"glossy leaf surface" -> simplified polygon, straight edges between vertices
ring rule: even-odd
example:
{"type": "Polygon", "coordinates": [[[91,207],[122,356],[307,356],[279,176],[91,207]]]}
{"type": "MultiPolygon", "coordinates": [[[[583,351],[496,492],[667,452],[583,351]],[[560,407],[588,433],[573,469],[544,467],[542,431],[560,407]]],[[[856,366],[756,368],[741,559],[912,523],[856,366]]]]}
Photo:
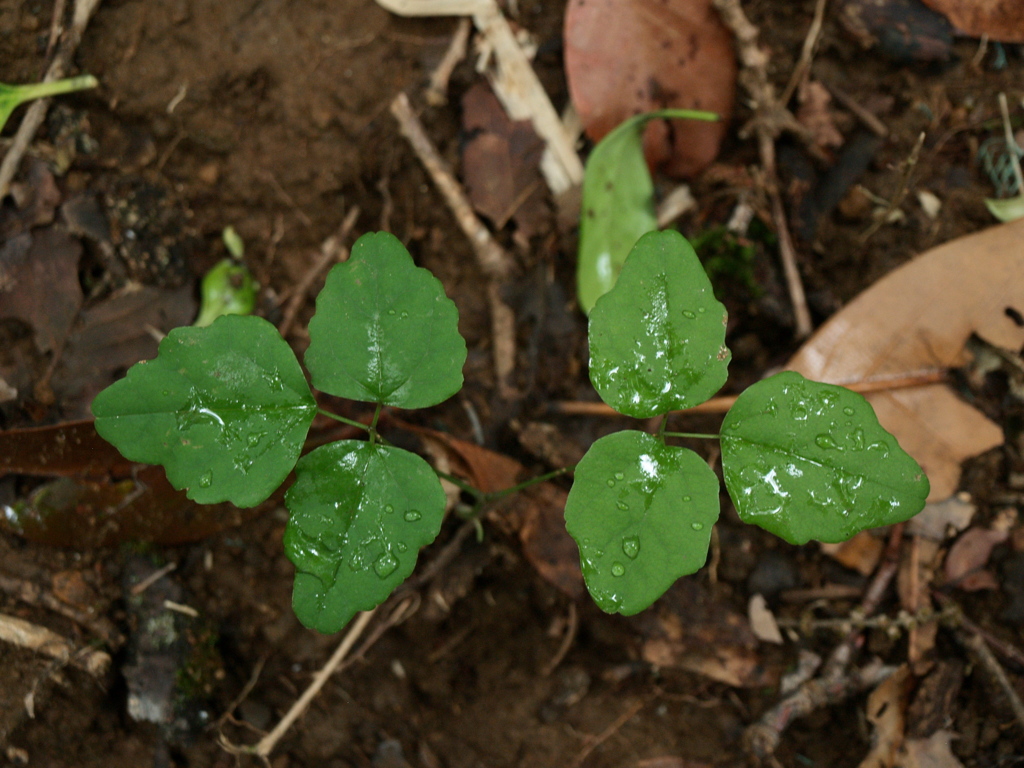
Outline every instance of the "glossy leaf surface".
{"type": "Polygon", "coordinates": [[[605,136],[592,151],[586,163],[582,195],[577,274],[578,303],[585,314],[589,314],[598,299],[614,286],[630,250],[641,236],[657,228],[654,199],[654,187],[644,155],[642,144],[643,129],[650,120],[667,117],[717,120],[716,114],[689,110],[660,110],[631,117],[605,136]]]}
{"type": "Polygon", "coordinates": [[[134,365],[125,377],[100,393],[92,403],[96,431],[132,461],[164,465],[171,485],[186,490],[193,501],[206,504],[228,501],[245,508],[265,500],[283,481],[296,462],[317,407],[296,358],[272,324],[258,317],[223,316],[206,328],[180,328],[172,330],[161,342],[157,359],[134,365]]]}
{"type": "Polygon", "coordinates": [[[744,390],[724,419],[721,437],[723,470],[726,484],[741,518],[797,545],[813,539],[825,542],[842,542],[862,530],[905,521],[922,509],[930,487],[922,468],[901,449],[895,438],[881,427],[870,405],[862,396],[842,387],[811,381],[793,371],[783,371],[744,390]]]}
{"type": "Polygon", "coordinates": [[[285,495],[290,515],[284,538],[285,552],[297,569],[293,590],[293,609],[302,624],[328,634],[338,631],[359,611],[368,610],[379,604],[413,572],[420,548],[432,542],[438,534],[444,514],[445,496],[437,476],[422,458],[398,448],[348,440],[321,447],[301,458],[296,468],[297,481],[285,495]]]}
{"type": "Polygon", "coordinates": [[[333,267],[317,300],[316,312],[309,325],[310,345],[304,358],[316,389],[336,396],[410,409],[426,407],[442,402],[460,389],[467,348],[457,329],[458,313],[454,303],[446,296],[440,282],[428,270],[416,267],[409,253],[397,238],[385,232],[365,234],[354,243],[349,261],[333,267]]]}
{"type": "Polygon", "coordinates": [[[667,446],[645,432],[621,431],[596,440],[576,468],[575,480],[565,506],[566,528],[579,547],[582,569],[588,590],[602,611],[632,615],[648,607],[680,577],[697,571],[705,563],[712,527],[719,516],[719,485],[715,475],[703,459],[689,449],[667,446]]]}
{"type": "Polygon", "coordinates": [[[631,252],[615,288],[599,300],[589,319],[590,379],[603,401],[622,414],[643,418],[693,406],[710,398],[725,382],[731,353],[725,346],[726,309],[715,299],[712,287],[701,264],[689,243],[676,231],[650,232],[638,241],[631,252]]]}

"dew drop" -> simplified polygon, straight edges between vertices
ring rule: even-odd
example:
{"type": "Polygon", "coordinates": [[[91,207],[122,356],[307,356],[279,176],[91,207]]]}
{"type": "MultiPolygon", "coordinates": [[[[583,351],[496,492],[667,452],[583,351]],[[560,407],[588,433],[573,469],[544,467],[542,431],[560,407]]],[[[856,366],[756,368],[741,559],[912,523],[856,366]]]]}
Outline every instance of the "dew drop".
{"type": "Polygon", "coordinates": [[[689,319],[693,319],[697,316],[696,315],[693,311],[689,310],[683,310],[682,315],[683,313],[683,316],[689,319]]]}
{"type": "Polygon", "coordinates": [[[422,515],[419,511],[414,509],[409,509],[402,517],[408,522],[415,522],[421,519],[422,515]]]}
{"type": "Polygon", "coordinates": [[[389,552],[384,552],[376,559],[373,565],[373,569],[379,578],[384,579],[391,575],[397,568],[399,563],[396,557],[389,552]]]}
{"type": "Polygon", "coordinates": [[[684,502],[690,502],[692,499],[692,497],[688,495],[684,495],[682,498],[683,503],[684,502]]]}
{"type": "Polygon", "coordinates": [[[620,480],[620,481],[624,479],[624,473],[620,472],[616,472],[614,476],[616,480],[620,480]]]}
{"type": "Polygon", "coordinates": [[[384,508],[385,513],[390,514],[394,512],[394,507],[390,504],[386,504],[384,508]]]}
{"type": "Polygon", "coordinates": [[[616,483],[617,482],[613,479],[609,479],[606,481],[608,487],[614,487],[616,483]]]}
{"type": "Polygon", "coordinates": [[[408,546],[403,542],[399,542],[396,546],[397,550],[401,553],[403,553],[407,551],[408,550],[408,546]]]}
{"type": "Polygon", "coordinates": [[[201,488],[208,488],[211,486],[213,477],[212,475],[212,471],[208,470],[200,476],[198,483],[201,488]]]}
{"type": "Polygon", "coordinates": [[[627,511],[629,508],[628,504],[622,501],[618,501],[615,506],[620,510],[627,511]]]}
{"type": "Polygon", "coordinates": [[[853,416],[855,412],[854,408],[853,408],[849,406],[845,406],[843,409],[844,414],[848,416],[853,416]]]}
{"type": "Polygon", "coordinates": [[[611,566],[611,572],[612,576],[617,577],[622,577],[625,573],[625,568],[622,563],[616,562],[611,566]]]}
{"type": "Polygon", "coordinates": [[[696,521],[691,523],[691,528],[695,531],[699,531],[703,530],[704,526],[703,522],[696,521]]]}
{"type": "Polygon", "coordinates": [[[699,307],[697,312],[702,314],[706,312],[707,311],[705,307],[699,307]]]}
{"type": "Polygon", "coordinates": [[[820,434],[815,437],[815,444],[819,447],[825,449],[834,449],[838,447],[834,439],[829,434],[820,434]]]}
{"type": "Polygon", "coordinates": [[[400,315],[401,320],[402,319],[406,319],[409,317],[409,313],[406,311],[402,311],[400,315]]]}
{"type": "Polygon", "coordinates": [[[388,310],[388,314],[392,316],[396,315],[396,310],[392,308],[388,310]]]}
{"type": "Polygon", "coordinates": [[[251,447],[256,447],[259,443],[262,437],[261,433],[250,433],[247,437],[247,444],[251,447]]]}
{"type": "Polygon", "coordinates": [[[638,536],[630,536],[623,539],[622,544],[622,549],[624,554],[631,559],[635,559],[638,555],[640,550],[640,544],[638,536]]]}
{"type": "Polygon", "coordinates": [[[852,450],[857,451],[862,451],[865,447],[865,437],[863,429],[859,427],[857,427],[849,433],[848,437],[850,441],[852,450]]]}
{"type": "Polygon", "coordinates": [[[169,390],[163,390],[163,393],[162,391],[163,396],[169,396],[170,393],[169,390]]]}

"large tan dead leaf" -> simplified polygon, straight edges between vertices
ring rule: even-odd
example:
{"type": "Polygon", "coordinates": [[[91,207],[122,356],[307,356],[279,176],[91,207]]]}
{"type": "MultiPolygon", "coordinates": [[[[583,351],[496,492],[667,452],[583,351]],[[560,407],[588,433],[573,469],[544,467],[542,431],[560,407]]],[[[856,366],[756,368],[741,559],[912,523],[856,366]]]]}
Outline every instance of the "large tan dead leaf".
{"type": "Polygon", "coordinates": [[[994,41],[1018,43],[1024,42],[1024,4],[1019,0],[924,0],[925,4],[947,17],[951,23],[961,31],[973,37],[985,36],[994,41]]]}
{"type": "Polygon", "coordinates": [[[697,173],[712,162],[725,135],[734,100],[736,67],[732,38],[708,0],[573,0],[567,6],[565,25],[565,65],[571,97],[588,135],[597,141],[624,120],[638,113],[669,107],[707,110],[718,113],[724,120],[717,123],[690,121],[654,121],[645,132],[645,154],[651,166],[662,166],[671,175],[685,177],[697,173]]]}
{"type": "MultiPolygon", "coordinates": [[[[842,384],[873,379],[899,378],[941,367],[954,367],[966,363],[965,343],[973,332],[995,345],[1015,350],[1024,345],[1024,329],[1016,324],[1011,315],[1024,311],[1024,219],[950,241],[930,250],[880,280],[830,319],[790,360],[788,367],[816,380],[842,384]]],[[[957,490],[961,461],[1002,444],[1002,430],[943,384],[927,385],[868,394],[882,425],[896,436],[901,446],[922,465],[931,483],[930,500],[944,499],[957,490]]]]}

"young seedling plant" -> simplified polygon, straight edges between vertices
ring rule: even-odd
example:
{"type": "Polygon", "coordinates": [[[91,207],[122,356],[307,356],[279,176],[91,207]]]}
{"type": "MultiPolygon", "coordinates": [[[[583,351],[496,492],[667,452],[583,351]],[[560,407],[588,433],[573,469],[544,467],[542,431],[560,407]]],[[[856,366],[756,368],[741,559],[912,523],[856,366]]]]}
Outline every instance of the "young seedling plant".
{"type": "MultiPolygon", "coordinates": [[[[303,625],[328,633],[339,631],[357,613],[377,606],[413,572],[419,550],[438,537],[446,505],[438,474],[420,456],[388,444],[376,429],[381,408],[417,409],[439,404],[462,388],[466,346],[457,329],[457,309],[433,274],[417,266],[397,238],[376,232],[356,241],[349,261],[333,268],[317,300],[305,362],[314,388],[328,394],[377,405],[368,427],[319,409],[297,359],[269,321],[237,315],[220,317],[206,328],[175,328],[161,343],[157,358],[133,366],[125,377],[99,394],[92,405],[97,431],[131,460],[164,465],[170,482],[198,503],[228,502],[249,507],[268,499],[294,468],[296,479],[284,497],[290,516],[284,538],[285,551],[294,564],[293,607],[303,625]],[[366,430],[366,440],[340,440],[300,456],[308,430],[317,412],[366,430]]],[[[794,543],[844,540],[862,530],[906,520],[922,508],[929,485],[920,467],[879,424],[868,401],[851,391],[784,371],[745,390],[725,417],[719,438],[726,486],[742,518],[794,543]]],[[[662,430],[655,435],[627,429],[597,440],[579,463],[565,509],[566,528],[578,544],[586,586],[602,610],[631,615],[649,606],[679,577],[696,571],[705,563],[712,527],[720,514],[717,476],[697,453],[669,442],[690,435],[662,430]]],[[[624,415],[648,419],[710,399],[725,382],[730,354],[724,343],[726,314],[692,248],[678,232],[644,234],[626,260],[616,285],[597,301],[590,316],[590,378],[602,400],[624,415]]]]}

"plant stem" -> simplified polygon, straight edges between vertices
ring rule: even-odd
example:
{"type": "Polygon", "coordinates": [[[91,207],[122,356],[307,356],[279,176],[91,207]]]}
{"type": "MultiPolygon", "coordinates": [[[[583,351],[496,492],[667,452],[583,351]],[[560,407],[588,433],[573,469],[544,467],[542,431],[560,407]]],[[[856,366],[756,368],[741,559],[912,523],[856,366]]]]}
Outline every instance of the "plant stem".
{"type": "Polygon", "coordinates": [[[322,415],[330,418],[350,426],[356,427],[365,430],[369,431],[371,428],[367,425],[357,421],[343,417],[321,408],[318,408],[318,413],[322,415]]]}
{"type": "Polygon", "coordinates": [[[376,428],[382,408],[382,403],[377,403],[375,411],[369,427],[369,439],[370,445],[374,445],[379,437],[376,428]]]}
{"type": "Polygon", "coordinates": [[[534,477],[505,489],[486,494],[486,501],[494,501],[525,489],[533,485],[538,484],[562,475],[575,469],[575,465],[561,468],[539,476],[534,477]]]}
{"type": "Polygon", "coordinates": [[[701,439],[720,439],[720,435],[718,434],[697,433],[685,432],[666,432],[661,433],[666,437],[688,438],[701,439]]]}
{"type": "Polygon", "coordinates": [[[486,500],[487,494],[469,483],[453,475],[434,468],[435,474],[440,478],[446,480],[474,497],[478,503],[486,500]]]}
{"type": "Polygon", "coordinates": [[[54,96],[96,87],[99,81],[93,76],[87,74],[60,80],[7,86],[11,95],[19,103],[35,99],[54,96]]]}

